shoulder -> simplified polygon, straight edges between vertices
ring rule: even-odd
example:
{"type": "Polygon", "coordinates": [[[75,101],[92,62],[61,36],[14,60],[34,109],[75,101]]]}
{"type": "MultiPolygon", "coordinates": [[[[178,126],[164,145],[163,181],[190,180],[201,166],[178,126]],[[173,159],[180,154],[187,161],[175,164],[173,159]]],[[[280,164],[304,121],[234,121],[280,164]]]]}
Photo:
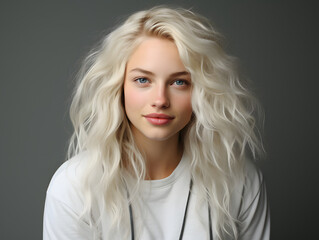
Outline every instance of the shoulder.
{"type": "Polygon", "coordinates": [[[80,154],[65,162],[65,163],[60,166],[53,176],[47,190],[43,220],[43,239],[82,239],[93,239],[91,230],[87,219],[81,218],[84,204],[84,196],[82,193],[82,174],[85,169],[85,164],[87,160],[86,154],[80,154]]]}
{"type": "Polygon", "coordinates": [[[235,183],[235,185],[232,196],[232,205],[233,215],[238,217],[244,214],[246,210],[250,208],[251,204],[259,197],[264,188],[264,179],[262,173],[258,167],[257,167],[253,161],[247,160],[245,163],[243,171],[243,176],[242,180],[235,183]]]}
{"type": "Polygon", "coordinates": [[[47,198],[52,198],[56,201],[58,201],[70,207],[80,209],[82,208],[82,200],[83,198],[81,193],[82,185],[82,176],[85,169],[85,165],[88,157],[86,153],[82,153],[68,160],[59,167],[53,176],[48,187],[47,192],[47,198]]]}
{"type": "Polygon", "coordinates": [[[262,189],[264,184],[264,180],[263,175],[260,169],[256,166],[254,162],[253,162],[249,160],[245,162],[244,173],[243,195],[248,202],[253,199],[259,194],[262,189]]]}
{"type": "Polygon", "coordinates": [[[234,196],[232,204],[233,215],[238,221],[239,225],[239,229],[240,239],[269,239],[270,227],[270,217],[266,191],[265,182],[263,176],[261,172],[252,161],[247,161],[245,165],[244,172],[244,177],[243,182],[239,183],[238,187],[234,192],[234,196]]]}

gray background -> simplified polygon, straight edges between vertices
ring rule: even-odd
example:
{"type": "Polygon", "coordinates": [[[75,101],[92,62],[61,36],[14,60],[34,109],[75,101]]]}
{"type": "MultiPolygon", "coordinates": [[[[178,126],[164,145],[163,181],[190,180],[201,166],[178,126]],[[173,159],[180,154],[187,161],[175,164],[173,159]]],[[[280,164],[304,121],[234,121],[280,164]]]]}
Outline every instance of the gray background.
{"type": "Polygon", "coordinates": [[[112,27],[132,12],[159,4],[172,3],[177,6],[190,7],[211,19],[227,39],[227,51],[241,60],[241,67],[253,82],[255,91],[261,100],[266,112],[265,143],[268,155],[267,160],[260,164],[266,178],[272,217],[272,239],[314,239],[318,230],[318,179],[317,175],[318,163],[318,87],[317,78],[318,62],[318,12],[316,7],[311,1],[206,1],[202,0],[192,1],[93,1],[1,1],[0,8],[1,44],[0,117],[0,172],[1,202],[0,239],[42,239],[42,217],[46,189],[52,175],[65,158],[67,141],[72,131],[68,116],[68,108],[75,75],[82,59],[92,46],[112,27]]]}

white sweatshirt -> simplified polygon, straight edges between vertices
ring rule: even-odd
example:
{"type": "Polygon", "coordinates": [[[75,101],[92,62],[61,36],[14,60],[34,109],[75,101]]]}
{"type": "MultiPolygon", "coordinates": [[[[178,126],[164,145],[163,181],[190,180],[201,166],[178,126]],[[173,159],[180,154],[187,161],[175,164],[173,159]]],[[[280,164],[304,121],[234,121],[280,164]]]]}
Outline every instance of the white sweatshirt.
{"type": "MultiPolygon", "coordinates": [[[[81,195],[79,174],[82,170],[84,161],[88,161],[86,154],[81,154],[64,163],[55,173],[48,188],[45,205],[43,231],[43,240],[84,240],[97,239],[124,240],[123,231],[110,231],[110,220],[105,213],[100,226],[100,234],[98,238],[85,220],[78,220],[83,208],[83,196],[81,195]]],[[[189,188],[190,179],[189,160],[184,155],[178,166],[170,176],[161,180],[143,181],[141,196],[143,200],[142,211],[133,208],[134,219],[136,239],[143,240],[178,240],[181,230],[189,188]]],[[[261,173],[252,163],[247,162],[245,169],[247,177],[244,184],[240,182],[232,196],[231,213],[239,222],[238,227],[240,240],[268,240],[270,236],[270,219],[265,186],[261,173]]],[[[207,204],[202,204],[198,210],[196,206],[197,199],[196,184],[194,184],[190,199],[183,238],[185,240],[209,239],[209,228],[207,204]]],[[[214,212],[212,218],[214,222],[214,212]]]]}

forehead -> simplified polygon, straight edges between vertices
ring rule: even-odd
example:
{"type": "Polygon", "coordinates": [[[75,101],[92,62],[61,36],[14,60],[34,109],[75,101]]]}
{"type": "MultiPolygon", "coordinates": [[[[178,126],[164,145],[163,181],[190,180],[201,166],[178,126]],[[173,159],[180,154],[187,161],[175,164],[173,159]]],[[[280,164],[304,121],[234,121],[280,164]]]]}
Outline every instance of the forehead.
{"type": "Polygon", "coordinates": [[[149,71],[163,71],[168,72],[181,71],[185,71],[185,68],[180,57],[178,50],[175,44],[172,40],[154,37],[145,37],[133,52],[128,61],[127,66],[128,71],[135,68],[142,68],[149,71]]]}

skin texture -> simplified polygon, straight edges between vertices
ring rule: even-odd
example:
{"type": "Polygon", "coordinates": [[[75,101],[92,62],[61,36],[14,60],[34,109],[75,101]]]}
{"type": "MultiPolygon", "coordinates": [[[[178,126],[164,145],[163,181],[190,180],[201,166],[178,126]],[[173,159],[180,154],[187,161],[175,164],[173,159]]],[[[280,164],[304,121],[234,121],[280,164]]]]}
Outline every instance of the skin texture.
{"type": "Polygon", "coordinates": [[[129,59],[126,68],[124,87],[124,101],[126,114],[131,124],[131,128],[136,142],[141,152],[145,155],[149,178],[152,179],[159,179],[167,176],[174,170],[181,158],[183,151],[179,143],[179,133],[187,124],[190,121],[192,113],[191,100],[191,79],[190,75],[186,70],[181,60],[176,46],[172,41],[153,37],[146,37],[133,53],[129,59]],[[163,114],[166,116],[153,117],[148,114],[163,114]]]}

